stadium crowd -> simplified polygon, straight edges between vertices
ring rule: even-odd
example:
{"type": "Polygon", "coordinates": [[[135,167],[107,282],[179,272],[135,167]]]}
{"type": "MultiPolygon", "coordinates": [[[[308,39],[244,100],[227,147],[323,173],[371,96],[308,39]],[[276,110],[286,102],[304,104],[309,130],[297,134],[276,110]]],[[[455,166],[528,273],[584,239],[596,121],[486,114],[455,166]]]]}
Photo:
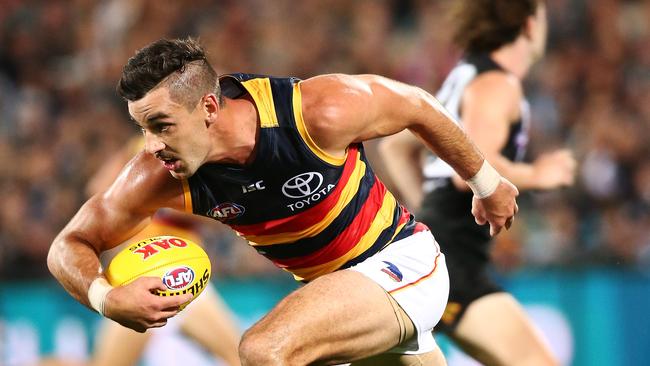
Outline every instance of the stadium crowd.
{"type": "MultiPolygon", "coordinates": [[[[0,279],[46,277],[45,257],[52,239],[85,199],[85,185],[92,174],[112,153],[120,149],[137,131],[129,119],[126,106],[113,91],[124,63],[137,49],[160,37],[200,36],[218,73],[243,72],[304,77],[327,72],[376,73],[417,85],[434,92],[460,55],[451,45],[444,8],[448,1],[348,0],[295,1],[287,0],[186,0],[161,3],[153,0],[0,0],[0,160],[3,164],[0,188],[0,279]]],[[[577,187],[551,193],[536,193],[520,198],[522,208],[512,230],[498,239],[494,254],[501,269],[508,270],[524,265],[542,266],[602,263],[650,268],[650,141],[650,14],[650,2],[639,0],[547,0],[549,15],[549,43],[546,57],[535,69],[527,87],[533,113],[532,156],[559,145],[569,145],[580,161],[577,187]]],[[[268,272],[272,267],[232,236],[216,225],[208,228],[207,236],[220,243],[211,249],[223,275],[268,272]]]]}

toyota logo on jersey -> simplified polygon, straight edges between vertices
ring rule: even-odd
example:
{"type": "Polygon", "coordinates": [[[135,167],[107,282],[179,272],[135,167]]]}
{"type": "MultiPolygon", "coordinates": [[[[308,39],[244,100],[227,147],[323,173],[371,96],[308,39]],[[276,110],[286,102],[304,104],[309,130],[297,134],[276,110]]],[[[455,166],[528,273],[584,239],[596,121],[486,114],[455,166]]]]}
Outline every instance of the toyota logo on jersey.
{"type": "Polygon", "coordinates": [[[307,172],[295,176],[292,178],[286,181],[282,187],[283,194],[287,197],[297,199],[311,195],[319,189],[323,182],[323,175],[317,172],[307,172]]]}
{"type": "Polygon", "coordinates": [[[167,272],[163,277],[163,282],[168,289],[173,290],[178,290],[182,289],[191,284],[194,279],[194,272],[191,268],[187,267],[179,267],[167,272]]]}

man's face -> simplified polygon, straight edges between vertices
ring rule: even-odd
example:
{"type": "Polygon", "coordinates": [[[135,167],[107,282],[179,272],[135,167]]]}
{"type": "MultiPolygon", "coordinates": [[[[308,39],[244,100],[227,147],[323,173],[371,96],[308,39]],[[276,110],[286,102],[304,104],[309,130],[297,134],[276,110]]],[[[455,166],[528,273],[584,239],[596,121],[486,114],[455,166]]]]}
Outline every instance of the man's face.
{"type": "Polygon", "coordinates": [[[144,134],[146,151],[159,159],[164,167],[177,179],[185,179],[193,175],[206,160],[210,149],[210,142],[207,129],[207,114],[200,101],[191,112],[184,106],[171,99],[168,87],[159,87],[149,92],[141,99],[128,103],[129,112],[132,117],[141,128],[144,134]]]}

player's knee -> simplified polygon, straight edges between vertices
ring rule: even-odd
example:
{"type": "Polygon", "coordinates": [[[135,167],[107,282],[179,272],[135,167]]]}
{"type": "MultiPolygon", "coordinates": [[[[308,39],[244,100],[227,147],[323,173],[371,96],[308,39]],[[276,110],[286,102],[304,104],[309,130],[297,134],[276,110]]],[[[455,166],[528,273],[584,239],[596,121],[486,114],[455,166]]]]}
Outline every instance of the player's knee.
{"type": "Polygon", "coordinates": [[[278,329],[263,329],[253,327],[244,333],[240,342],[239,349],[239,353],[242,365],[295,366],[309,364],[317,358],[312,350],[308,350],[302,347],[298,337],[288,336],[285,331],[278,329]]]}
{"type": "Polygon", "coordinates": [[[243,366],[252,365],[285,365],[281,352],[278,352],[278,344],[274,344],[273,339],[274,338],[251,329],[243,335],[239,345],[239,355],[243,366]]]}
{"type": "Polygon", "coordinates": [[[238,347],[239,355],[242,365],[244,366],[248,365],[263,364],[263,361],[266,356],[262,344],[264,339],[260,339],[258,343],[256,339],[257,338],[246,332],[242,338],[238,347]]]}

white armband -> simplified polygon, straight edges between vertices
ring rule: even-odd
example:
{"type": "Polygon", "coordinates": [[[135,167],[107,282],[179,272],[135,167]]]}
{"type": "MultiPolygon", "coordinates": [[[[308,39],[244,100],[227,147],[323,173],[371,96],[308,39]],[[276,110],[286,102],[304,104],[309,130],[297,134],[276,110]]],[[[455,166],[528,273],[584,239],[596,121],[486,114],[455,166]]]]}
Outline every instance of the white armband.
{"type": "Polygon", "coordinates": [[[104,310],[105,300],[109,291],[113,289],[113,288],[104,277],[97,277],[91,284],[88,291],[88,299],[91,306],[94,309],[100,314],[104,317],[104,310]]]}
{"type": "Polygon", "coordinates": [[[501,180],[501,175],[489,164],[487,160],[485,160],[477,173],[471,178],[466,181],[476,197],[481,199],[490,196],[497,188],[501,180]]]}

